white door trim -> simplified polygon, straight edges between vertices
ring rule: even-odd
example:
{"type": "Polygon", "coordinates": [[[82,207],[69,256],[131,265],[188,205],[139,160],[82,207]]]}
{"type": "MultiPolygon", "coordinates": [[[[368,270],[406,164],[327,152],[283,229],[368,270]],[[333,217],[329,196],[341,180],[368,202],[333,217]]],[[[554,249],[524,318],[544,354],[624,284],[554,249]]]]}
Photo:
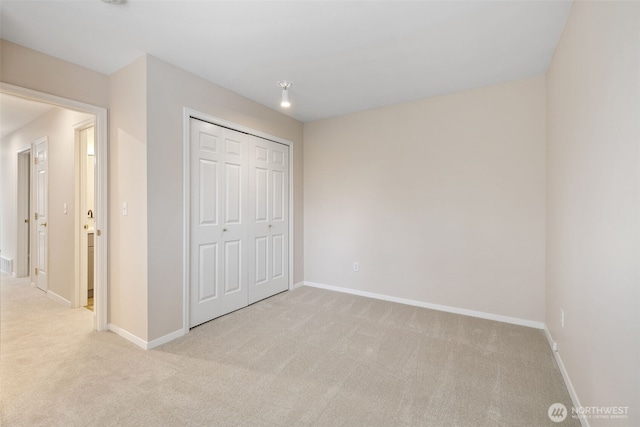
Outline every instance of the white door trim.
{"type": "Polygon", "coordinates": [[[86,157],[86,147],[83,147],[80,138],[80,133],[84,130],[91,127],[95,127],[95,119],[91,118],[82,122],[78,123],[73,126],[74,132],[74,163],[75,185],[75,199],[76,207],[74,228],[75,232],[75,286],[74,299],[71,307],[78,308],[86,305],[88,282],[87,272],[88,250],[86,232],[83,231],[86,216],[86,212],[84,208],[83,199],[87,197],[82,194],[83,185],[81,180],[86,180],[86,164],[82,165],[83,157],[86,157]]]}
{"type": "Polygon", "coordinates": [[[96,186],[95,203],[96,221],[95,225],[96,233],[100,232],[102,238],[95,238],[95,268],[96,282],[94,286],[95,299],[96,303],[94,307],[94,328],[98,331],[107,331],[107,298],[108,276],[108,133],[107,128],[108,124],[107,109],[89,104],[1,82],[0,83],[0,92],[12,95],[95,115],[96,121],[95,139],[96,169],[96,186]]]}
{"type": "Polygon", "coordinates": [[[276,142],[289,146],[289,276],[289,290],[293,289],[294,247],[294,217],[293,213],[294,203],[294,182],[293,178],[294,164],[294,146],[292,141],[275,136],[185,107],[183,111],[183,265],[183,325],[184,335],[189,332],[190,275],[189,269],[190,255],[190,241],[189,237],[190,229],[189,211],[190,205],[190,119],[193,118],[276,142]]]}

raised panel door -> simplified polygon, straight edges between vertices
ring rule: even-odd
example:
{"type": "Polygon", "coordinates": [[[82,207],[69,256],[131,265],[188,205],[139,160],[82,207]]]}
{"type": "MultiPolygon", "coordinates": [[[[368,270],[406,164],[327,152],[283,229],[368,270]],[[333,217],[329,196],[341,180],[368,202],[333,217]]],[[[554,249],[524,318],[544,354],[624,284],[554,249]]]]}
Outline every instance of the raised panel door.
{"type": "Polygon", "coordinates": [[[190,277],[190,326],[192,327],[247,305],[247,297],[246,244],[241,243],[246,239],[243,216],[247,200],[243,175],[246,175],[248,144],[246,135],[218,126],[191,118],[190,129],[190,255],[189,265],[190,277]]]}
{"type": "Polygon", "coordinates": [[[249,211],[248,227],[249,261],[249,303],[253,303],[288,289],[289,283],[289,217],[289,172],[288,168],[289,148],[285,145],[257,137],[251,136],[249,147],[249,211]]]}
{"type": "Polygon", "coordinates": [[[33,154],[34,152],[34,173],[35,177],[34,196],[35,254],[35,282],[37,287],[45,291],[48,289],[48,180],[48,142],[46,137],[40,139],[34,143],[33,154]]]}

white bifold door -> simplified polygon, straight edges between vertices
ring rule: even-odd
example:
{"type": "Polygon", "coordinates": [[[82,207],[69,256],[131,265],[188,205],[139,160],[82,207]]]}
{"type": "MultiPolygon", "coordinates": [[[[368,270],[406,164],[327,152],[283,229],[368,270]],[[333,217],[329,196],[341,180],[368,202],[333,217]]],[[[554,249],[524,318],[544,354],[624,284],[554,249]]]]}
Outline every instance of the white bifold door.
{"type": "Polygon", "coordinates": [[[190,120],[190,260],[190,328],[288,289],[289,275],[289,148],[285,145],[195,119],[190,120]]]}

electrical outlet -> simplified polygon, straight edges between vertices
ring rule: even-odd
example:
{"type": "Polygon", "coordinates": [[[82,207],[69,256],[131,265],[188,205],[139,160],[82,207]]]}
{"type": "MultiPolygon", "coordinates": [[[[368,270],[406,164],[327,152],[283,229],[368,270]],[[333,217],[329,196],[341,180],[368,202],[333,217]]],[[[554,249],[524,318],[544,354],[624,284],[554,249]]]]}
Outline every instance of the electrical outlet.
{"type": "Polygon", "coordinates": [[[559,351],[558,350],[558,345],[556,341],[555,340],[552,344],[552,350],[555,352],[559,351]]]}
{"type": "Polygon", "coordinates": [[[354,272],[358,272],[359,270],[359,264],[358,262],[354,262],[353,265],[353,270],[354,272]]]}
{"type": "Polygon", "coordinates": [[[564,328],[565,326],[565,314],[563,310],[561,310],[561,327],[564,328]]]}

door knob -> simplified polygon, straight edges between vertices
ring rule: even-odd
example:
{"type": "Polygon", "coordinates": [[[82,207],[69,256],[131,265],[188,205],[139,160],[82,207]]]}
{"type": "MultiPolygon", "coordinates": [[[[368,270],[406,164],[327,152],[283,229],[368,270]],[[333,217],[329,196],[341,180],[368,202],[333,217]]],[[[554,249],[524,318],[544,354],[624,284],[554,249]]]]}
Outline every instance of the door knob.
{"type": "Polygon", "coordinates": [[[273,225],[269,224],[268,227],[271,228],[272,226],[273,225]]]}
{"type": "Polygon", "coordinates": [[[47,222],[43,222],[45,223],[40,224],[40,226],[47,227],[47,222]]]}
{"type": "Polygon", "coordinates": [[[228,231],[227,228],[223,228],[222,232],[223,231],[224,232],[228,231]]]}
{"type": "Polygon", "coordinates": [[[88,225],[86,224],[82,227],[86,230],[88,229],[88,225]]]}

